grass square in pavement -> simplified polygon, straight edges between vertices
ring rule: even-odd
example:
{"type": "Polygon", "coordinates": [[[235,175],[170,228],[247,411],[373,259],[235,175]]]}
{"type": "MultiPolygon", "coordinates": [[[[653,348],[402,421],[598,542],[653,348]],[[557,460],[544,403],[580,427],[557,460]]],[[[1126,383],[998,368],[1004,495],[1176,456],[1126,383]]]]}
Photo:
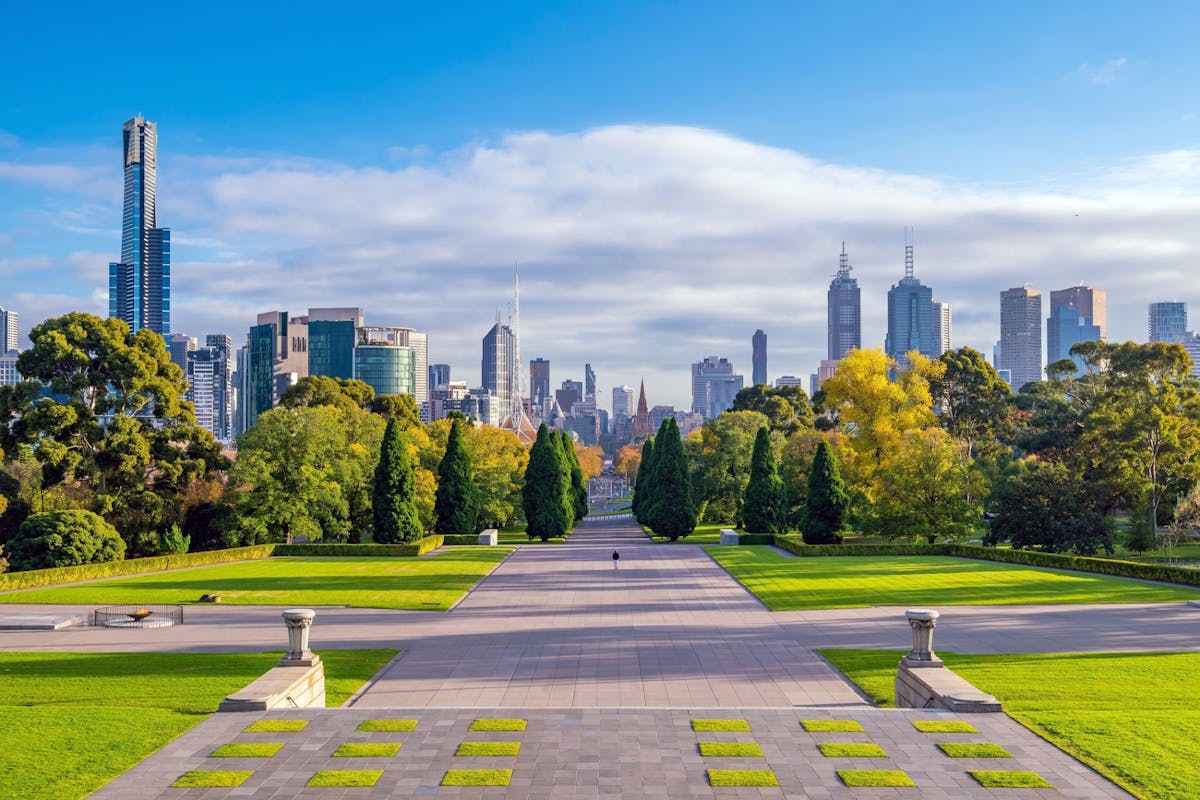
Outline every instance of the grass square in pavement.
{"type": "Polygon", "coordinates": [[[412,719],[371,719],[360,723],[356,730],[360,732],[412,732],[416,727],[419,721],[412,719]]]}
{"type": "Polygon", "coordinates": [[[365,742],[348,742],[343,744],[333,753],[333,757],[360,757],[391,758],[396,756],[402,747],[402,743],[394,742],[385,743],[365,742]]]}
{"type": "Polygon", "coordinates": [[[481,718],[473,721],[470,726],[469,731],[500,731],[505,732],[522,731],[526,730],[527,725],[527,721],[523,719],[507,718],[481,718]]]}
{"type": "Polygon", "coordinates": [[[383,770],[321,770],[312,776],[306,784],[307,787],[331,788],[336,787],[371,787],[375,785],[383,774],[383,770]]]}
{"type": "Polygon", "coordinates": [[[898,770],[837,770],[837,774],[845,786],[857,788],[878,787],[912,787],[917,786],[905,772],[898,770]]]}
{"type": "Polygon", "coordinates": [[[859,722],[852,720],[801,720],[801,726],[808,732],[833,733],[860,733],[865,731],[859,722]]]}
{"type": "Polygon", "coordinates": [[[306,720],[286,719],[263,719],[255,722],[246,727],[243,732],[248,733],[283,733],[298,732],[304,730],[310,722],[306,720]]]}
{"type": "Polygon", "coordinates": [[[698,747],[700,755],[706,757],[763,757],[761,746],[755,743],[721,742],[699,742],[698,747]]]}
{"type": "Polygon", "coordinates": [[[1200,589],[1151,583],[1079,572],[1063,572],[1026,566],[940,556],[794,557],[765,546],[706,547],[707,553],[769,607],[775,611],[880,606],[937,607],[941,605],[989,605],[1151,603],[1200,599],[1200,589]]]}
{"type": "Polygon", "coordinates": [[[967,773],[983,787],[988,788],[1054,788],[1051,784],[1035,772],[1025,771],[1006,771],[974,770],[967,773]]]}
{"type": "Polygon", "coordinates": [[[512,769],[493,769],[459,770],[447,770],[440,784],[446,786],[508,786],[511,780],[512,769]]]}
{"type": "Polygon", "coordinates": [[[710,785],[717,787],[744,786],[751,787],[770,787],[779,786],[778,781],[773,771],[767,770],[730,770],[708,769],[707,774],[710,785]]]}
{"type": "Polygon", "coordinates": [[[253,773],[253,771],[207,771],[198,770],[185,773],[171,784],[171,788],[221,788],[241,786],[253,773]]]}
{"type": "Polygon", "coordinates": [[[517,756],[520,750],[521,742],[473,742],[462,742],[454,755],[461,757],[504,757],[517,756]]]}
{"type": "Polygon", "coordinates": [[[698,732],[749,732],[751,728],[747,720],[738,719],[697,718],[691,720],[692,730],[698,732]]]}
{"type": "Polygon", "coordinates": [[[978,729],[966,722],[954,720],[919,720],[912,722],[913,728],[922,733],[939,734],[975,734],[979,733],[978,729]]]}
{"type": "Polygon", "coordinates": [[[849,757],[862,758],[874,758],[887,757],[887,753],[879,745],[872,743],[845,743],[823,742],[817,745],[824,757],[837,758],[849,757]]]}
{"type": "Polygon", "coordinates": [[[944,742],[937,745],[940,750],[947,756],[951,758],[1012,758],[1011,754],[1001,746],[993,743],[978,743],[944,742]]]}
{"type": "Polygon", "coordinates": [[[228,743],[220,746],[210,753],[210,757],[217,758],[248,758],[252,757],[263,758],[271,758],[284,747],[284,743],[228,743]]]}

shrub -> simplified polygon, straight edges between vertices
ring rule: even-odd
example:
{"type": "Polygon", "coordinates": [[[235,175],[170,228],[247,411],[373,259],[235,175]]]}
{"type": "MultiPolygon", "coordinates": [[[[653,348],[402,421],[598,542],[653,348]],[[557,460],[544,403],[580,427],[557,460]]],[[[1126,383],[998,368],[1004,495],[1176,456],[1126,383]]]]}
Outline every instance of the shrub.
{"type": "Polygon", "coordinates": [[[803,541],[810,544],[836,544],[841,542],[841,532],[844,527],[849,505],[849,496],[841,476],[832,450],[826,441],[820,441],[812,463],[808,481],[808,495],[802,522],[803,541]]]}
{"type": "Polygon", "coordinates": [[[277,545],[267,544],[250,547],[164,556],[130,559],[119,561],[8,573],[0,576],[0,591],[5,591],[48,586],[59,584],[162,571],[173,569],[249,560],[270,557],[277,545]]]}
{"type": "Polygon", "coordinates": [[[159,553],[164,555],[175,554],[180,554],[188,552],[190,544],[190,537],[186,536],[182,533],[178,524],[172,524],[166,531],[160,534],[159,549],[159,553]]]}
{"type": "Polygon", "coordinates": [[[767,427],[763,425],[757,433],[752,456],[749,479],[745,490],[742,515],[745,529],[753,534],[765,534],[784,533],[786,525],[785,521],[788,509],[785,486],[779,474],[767,427]]]}
{"type": "Polygon", "coordinates": [[[116,530],[100,516],[90,511],[73,509],[62,511],[44,512],[30,515],[22,524],[8,545],[10,565],[14,571],[49,568],[123,560],[125,552],[125,543],[116,530]]]}
{"type": "Polygon", "coordinates": [[[274,547],[273,555],[284,557],[410,557],[423,555],[443,545],[444,536],[439,535],[430,535],[412,542],[401,544],[351,544],[347,543],[335,544],[281,544],[274,547]]]}

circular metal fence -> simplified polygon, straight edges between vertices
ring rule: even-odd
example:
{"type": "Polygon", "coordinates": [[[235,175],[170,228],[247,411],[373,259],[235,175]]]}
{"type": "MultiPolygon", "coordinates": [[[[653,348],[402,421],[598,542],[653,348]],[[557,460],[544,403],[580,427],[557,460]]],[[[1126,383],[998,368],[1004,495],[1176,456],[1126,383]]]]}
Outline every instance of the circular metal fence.
{"type": "Polygon", "coordinates": [[[93,626],[116,628],[162,628],[183,624],[183,607],[178,605],[122,605],[96,609],[93,613],[91,622],[93,626]]]}

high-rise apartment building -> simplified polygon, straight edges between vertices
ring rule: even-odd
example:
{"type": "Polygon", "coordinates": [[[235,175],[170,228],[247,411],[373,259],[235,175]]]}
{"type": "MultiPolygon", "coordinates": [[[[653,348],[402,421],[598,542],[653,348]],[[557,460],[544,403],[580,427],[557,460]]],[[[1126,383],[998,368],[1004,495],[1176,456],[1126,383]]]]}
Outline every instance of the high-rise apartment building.
{"type": "Polygon", "coordinates": [[[448,364],[439,363],[430,365],[428,382],[431,395],[435,392],[448,392],[451,379],[451,366],[448,364]]]}
{"type": "Polygon", "coordinates": [[[17,311],[0,308],[0,353],[19,350],[19,316],[17,311]]]}
{"type": "Polygon", "coordinates": [[[370,385],[378,395],[391,395],[406,394],[411,396],[419,403],[428,401],[422,398],[418,384],[428,387],[428,368],[426,364],[417,365],[417,352],[423,343],[412,329],[392,326],[371,326],[358,328],[358,341],[353,350],[353,377],[370,385]]]}
{"type": "Polygon", "coordinates": [[[1047,323],[1047,364],[1066,358],[1072,358],[1082,370],[1081,360],[1070,355],[1071,346],[1081,342],[1105,340],[1106,334],[1106,292],[1085,286],[1078,286],[1050,292],[1050,313],[1047,323]]]}
{"type": "Polygon", "coordinates": [[[549,404],[551,400],[550,360],[539,358],[530,361],[529,367],[530,373],[530,395],[532,406],[539,417],[544,417],[549,411],[549,404]]]}
{"type": "Polygon", "coordinates": [[[198,342],[196,338],[183,333],[175,333],[167,336],[167,344],[170,360],[177,365],[186,376],[188,367],[188,354],[197,350],[198,342]]]}
{"type": "Polygon", "coordinates": [[[1187,311],[1185,302],[1157,302],[1149,305],[1148,327],[1149,339],[1150,343],[1161,342],[1169,343],[1176,342],[1181,342],[1187,334],[1187,311]]]}
{"type": "Polygon", "coordinates": [[[924,285],[914,276],[913,247],[910,243],[905,249],[905,276],[888,291],[888,319],[884,352],[899,364],[907,364],[905,356],[909,351],[916,350],[930,358],[937,358],[941,353],[937,351],[941,344],[940,340],[935,340],[934,328],[932,289],[924,285]]]}
{"type": "Polygon", "coordinates": [[[15,385],[21,382],[22,378],[17,368],[17,360],[20,354],[15,350],[10,350],[5,352],[0,352],[0,386],[8,386],[15,385]]]}
{"type": "Polygon", "coordinates": [[[861,349],[861,295],[857,280],[850,276],[851,269],[845,247],[843,243],[838,272],[830,284],[827,295],[827,360],[841,360],[853,349],[861,349]]]}
{"type": "Polygon", "coordinates": [[[238,429],[244,431],[252,427],[260,414],[276,406],[284,391],[308,373],[308,317],[290,317],[286,311],[272,311],[257,315],[257,324],[250,329],[244,355],[239,366],[239,387],[238,429]]]}
{"type": "Polygon", "coordinates": [[[757,329],[752,337],[752,375],[753,385],[767,385],[767,336],[762,329],[757,329]]]}
{"type": "Polygon", "coordinates": [[[501,425],[512,418],[514,411],[513,404],[519,393],[517,370],[521,367],[516,363],[515,338],[511,329],[498,321],[482,339],[482,387],[488,394],[496,399],[496,409],[492,415],[498,419],[501,425]]]}
{"type": "Polygon", "coordinates": [[[596,400],[597,388],[596,375],[590,363],[585,363],[584,378],[584,390],[583,399],[594,404],[596,400]]]}
{"type": "Polygon", "coordinates": [[[692,412],[701,414],[706,420],[714,418],[732,407],[734,397],[744,386],[744,375],[736,374],[734,364],[725,358],[720,358],[714,355],[692,364],[692,412]]]}
{"type": "Polygon", "coordinates": [[[562,413],[569,416],[576,405],[585,402],[583,395],[585,385],[581,382],[568,379],[562,382],[561,388],[555,391],[555,401],[562,413]]]}
{"type": "Polygon", "coordinates": [[[619,416],[632,417],[635,410],[634,405],[634,392],[632,388],[627,386],[620,386],[612,388],[612,413],[614,418],[619,416]]]}
{"type": "Polygon", "coordinates": [[[935,345],[934,352],[939,356],[952,349],[952,317],[950,304],[944,302],[933,300],[931,304],[932,308],[933,336],[935,345]]]}
{"type": "Polygon", "coordinates": [[[1040,381],[1042,377],[1042,297],[1038,291],[1025,287],[1017,287],[1000,292],[1000,339],[993,357],[997,370],[1008,375],[1011,388],[1019,391],[1026,383],[1040,381]]]}
{"type": "Polygon", "coordinates": [[[218,441],[229,442],[233,436],[232,339],[225,334],[208,334],[206,338],[204,347],[191,350],[186,355],[188,388],[186,399],[193,403],[198,424],[213,434],[218,441]]]}
{"type": "Polygon", "coordinates": [[[356,307],[340,307],[336,308],[309,308],[308,313],[308,375],[347,379],[354,378],[354,351],[357,341],[357,330],[364,325],[363,309],[356,307]]]}
{"type": "Polygon", "coordinates": [[[109,316],[123,319],[133,332],[147,327],[165,337],[170,332],[170,229],[156,227],[156,157],[157,141],[156,124],[137,116],[123,125],[124,190],[121,261],[109,264],[109,316]]]}

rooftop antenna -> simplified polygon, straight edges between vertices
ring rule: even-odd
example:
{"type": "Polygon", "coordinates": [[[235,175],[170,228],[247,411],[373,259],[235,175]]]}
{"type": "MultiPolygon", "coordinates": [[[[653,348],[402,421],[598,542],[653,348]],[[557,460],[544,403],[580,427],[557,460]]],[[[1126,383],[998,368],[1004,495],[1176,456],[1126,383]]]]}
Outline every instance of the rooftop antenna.
{"type": "Polygon", "coordinates": [[[840,258],[840,262],[837,277],[844,280],[848,278],[851,268],[848,261],[848,255],[846,251],[845,243],[843,240],[840,258]]]}
{"type": "Polygon", "coordinates": [[[913,241],[915,238],[915,230],[910,228],[906,228],[905,265],[905,279],[914,279],[913,252],[913,241]]]}
{"type": "Polygon", "coordinates": [[[513,428],[519,435],[522,429],[521,424],[525,421],[524,406],[525,393],[524,378],[524,369],[521,356],[520,339],[519,282],[519,262],[514,258],[514,274],[513,323],[515,374],[512,378],[512,384],[513,406],[511,412],[513,424],[513,428]]]}

